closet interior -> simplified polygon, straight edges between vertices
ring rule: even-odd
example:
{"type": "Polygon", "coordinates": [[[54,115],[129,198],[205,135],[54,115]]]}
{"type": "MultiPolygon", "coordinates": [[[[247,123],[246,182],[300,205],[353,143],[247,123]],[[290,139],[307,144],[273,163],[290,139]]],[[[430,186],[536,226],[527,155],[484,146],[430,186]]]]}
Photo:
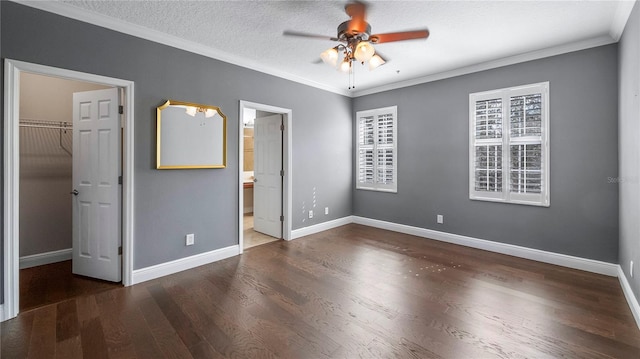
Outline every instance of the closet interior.
{"type": "Polygon", "coordinates": [[[72,199],[70,193],[72,189],[73,153],[73,93],[108,88],[101,85],[27,73],[22,73],[20,80],[20,119],[19,123],[20,165],[19,185],[20,211],[19,247],[20,263],[20,311],[56,302],[101,288],[108,284],[100,281],[73,275],[71,271],[72,243],[72,199]]]}

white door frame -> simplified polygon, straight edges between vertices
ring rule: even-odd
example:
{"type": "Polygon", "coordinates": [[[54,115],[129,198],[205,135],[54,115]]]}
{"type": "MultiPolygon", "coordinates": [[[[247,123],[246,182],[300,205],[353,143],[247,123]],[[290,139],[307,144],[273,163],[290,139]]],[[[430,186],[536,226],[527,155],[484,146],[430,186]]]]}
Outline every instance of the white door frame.
{"type": "Polygon", "coordinates": [[[19,311],[19,135],[20,73],[25,72],[117,87],[124,89],[123,146],[122,222],[123,270],[123,285],[127,286],[132,285],[134,216],[133,217],[134,198],[134,83],[130,81],[13,60],[5,58],[4,101],[4,192],[3,235],[4,263],[3,286],[4,302],[0,309],[0,322],[15,317],[19,311]]]}
{"type": "Polygon", "coordinates": [[[282,235],[285,240],[291,240],[292,195],[292,162],[291,158],[292,142],[292,110],[283,108],[240,100],[239,109],[239,119],[238,123],[239,129],[239,139],[238,143],[239,153],[239,160],[238,165],[239,169],[239,185],[238,189],[239,197],[239,215],[238,219],[239,247],[240,254],[243,254],[243,205],[244,201],[243,188],[244,141],[243,138],[243,114],[245,108],[255,109],[259,111],[270,112],[276,114],[282,114],[284,118],[283,147],[283,162],[284,176],[283,181],[284,183],[282,196],[283,206],[283,214],[284,218],[282,235]]]}

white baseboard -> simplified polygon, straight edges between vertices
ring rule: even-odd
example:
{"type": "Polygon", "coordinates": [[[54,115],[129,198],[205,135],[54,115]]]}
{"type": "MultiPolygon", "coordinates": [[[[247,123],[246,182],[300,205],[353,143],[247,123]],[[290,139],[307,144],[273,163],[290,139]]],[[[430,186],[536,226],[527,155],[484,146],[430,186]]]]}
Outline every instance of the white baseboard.
{"type": "Polygon", "coordinates": [[[19,261],[19,265],[20,269],[23,269],[43,265],[64,261],[72,259],[72,248],[71,248],[31,255],[20,257],[19,261]]]}
{"type": "Polygon", "coordinates": [[[637,325],[640,330],[640,305],[637,298],[633,292],[624,272],[623,272],[622,268],[618,264],[618,278],[620,282],[623,292],[637,324],[637,325]]]}
{"type": "Polygon", "coordinates": [[[253,207],[244,207],[243,210],[243,214],[245,214],[252,213],[253,211],[253,207]]]}
{"type": "Polygon", "coordinates": [[[140,269],[134,270],[132,276],[132,284],[136,284],[172,274],[200,266],[228,258],[240,254],[239,244],[208,252],[152,266],[140,269]]]}
{"type": "Polygon", "coordinates": [[[427,229],[361,217],[353,216],[353,223],[360,224],[393,231],[441,241],[519,257],[580,270],[617,277],[619,265],[600,261],[561,254],[535,249],[459,235],[427,229]]]}
{"type": "Polygon", "coordinates": [[[5,318],[4,311],[4,304],[0,304],[0,322],[3,322],[7,320],[9,318],[5,318]]]}
{"type": "Polygon", "coordinates": [[[291,239],[294,239],[317,233],[338,227],[349,224],[354,222],[353,220],[353,216],[349,216],[309,226],[294,230],[291,233],[291,239]]]}

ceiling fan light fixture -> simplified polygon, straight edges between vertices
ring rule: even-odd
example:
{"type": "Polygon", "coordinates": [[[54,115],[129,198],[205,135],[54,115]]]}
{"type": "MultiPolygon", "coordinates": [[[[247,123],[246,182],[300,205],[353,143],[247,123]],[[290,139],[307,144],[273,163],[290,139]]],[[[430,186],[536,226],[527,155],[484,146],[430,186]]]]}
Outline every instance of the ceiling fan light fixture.
{"type": "Polygon", "coordinates": [[[344,60],[340,65],[339,68],[340,71],[345,73],[349,73],[351,69],[351,62],[346,56],[344,60]]]}
{"type": "Polygon", "coordinates": [[[355,59],[363,63],[368,61],[375,55],[375,50],[372,44],[367,41],[360,41],[356,46],[354,54],[355,59]]]}
{"type": "Polygon", "coordinates": [[[350,19],[339,24],[337,28],[337,36],[332,37],[295,31],[285,30],[282,35],[336,41],[340,44],[319,54],[323,62],[349,75],[349,90],[355,88],[354,65],[356,61],[368,67],[369,72],[388,62],[381,55],[377,54],[374,45],[395,42],[418,39],[427,39],[431,33],[426,28],[415,30],[372,34],[370,25],[366,19],[368,5],[362,0],[349,0],[344,9],[350,19]]]}
{"type": "Polygon", "coordinates": [[[337,47],[333,47],[322,52],[320,56],[323,62],[334,67],[338,66],[337,65],[338,55],[338,49],[337,47]]]}
{"type": "Polygon", "coordinates": [[[371,71],[384,64],[386,61],[376,54],[372,57],[371,58],[368,63],[369,65],[369,70],[371,71]]]}

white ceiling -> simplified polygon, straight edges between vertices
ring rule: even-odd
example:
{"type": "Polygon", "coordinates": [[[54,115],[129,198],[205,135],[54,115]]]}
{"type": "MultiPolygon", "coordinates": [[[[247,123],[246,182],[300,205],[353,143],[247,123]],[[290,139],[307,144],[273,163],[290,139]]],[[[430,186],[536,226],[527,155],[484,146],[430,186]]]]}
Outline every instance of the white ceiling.
{"type": "Polygon", "coordinates": [[[58,0],[54,1],[18,1],[25,4],[170,45],[338,93],[355,96],[571,51],[617,42],[633,6],[632,1],[369,1],[367,19],[374,33],[379,33],[428,28],[432,35],[427,39],[375,45],[391,61],[371,72],[359,64],[355,71],[355,90],[347,90],[348,76],[318,61],[320,52],[335,45],[330,41],[281,36],[286,29],[335,37],[338,24],[349,19],[344,10],[345,1],[139,1],[58,0]]]}

